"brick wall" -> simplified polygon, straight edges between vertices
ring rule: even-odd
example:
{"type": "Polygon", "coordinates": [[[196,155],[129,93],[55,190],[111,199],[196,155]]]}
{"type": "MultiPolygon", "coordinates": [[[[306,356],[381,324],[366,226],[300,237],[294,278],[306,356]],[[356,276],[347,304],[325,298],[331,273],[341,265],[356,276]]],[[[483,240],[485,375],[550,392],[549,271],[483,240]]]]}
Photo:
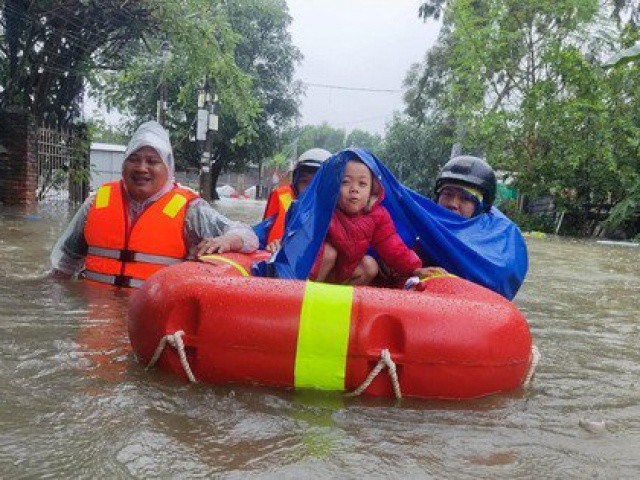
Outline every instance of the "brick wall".
{"type": "Polygon", "coordinates": [[[36,204],[36,192],[38,183],[37,172],[37,160],[36,153],[37,145],[36,128],[28,113],[0,112],[0,203],[7,205],[27,205],[36,204]]]}

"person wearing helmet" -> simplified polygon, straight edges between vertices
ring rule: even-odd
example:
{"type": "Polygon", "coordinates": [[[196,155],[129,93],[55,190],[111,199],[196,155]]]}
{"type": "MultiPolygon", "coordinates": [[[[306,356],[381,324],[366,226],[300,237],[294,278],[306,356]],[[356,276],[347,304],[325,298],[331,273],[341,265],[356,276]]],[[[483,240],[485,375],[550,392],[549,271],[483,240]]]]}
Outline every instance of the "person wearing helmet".
{"type": "Polygon", "coordinates": [[[489,212],[495,199],[497,186],[495,173],[489,164],[478,157],[466,155],[461,155],[453,158],[446,163],[440,172],[436,180],[435,191],[435,201],[441,206],[466,218],[474,217],[484,212],[489,212]]]}
{"type": "Polygon", "coordinates": [[[331,156],[330,152],[321,148],[312,148],[302,153],[299,158],[292,173],[292,187],[297,196],[303,193],[306,188],[312,180],[315,174],[326,160],[331,156]]]}
{"type": "Polygon", "coordinates": [[[266,238],[266,249],[272,252],[278,249],[284,230],[284,225],[286,213],[290,206],[293,200],[303,193],[312,180],[315,174],[320,168],[325,160],[332,156],[330,152],[321,148],[311,148],[300,155],[292,173],[292,180],[291,184],[276,189],[272,191],[268,199],[263,217],[263,221],[269,219],[273,219],[266,238]]]}
{"type": "MultiPolygon", "coordinates": [[[[466,218],[472,218],[485,212],[489,212],[495,199],[497,186],[495,173],[490,165],[478,157],[467,155],[459,155],[449,160],[442,168],[437,177],[434,192],[434,201],[442,207],[466,218]]],[[[391,284],[398,283],[395,273],[382,262],[380,262],[381,279],[383,284],[391,284]]],[[[423,268],[421,275],[428,276],[433,274],[440,275],[447,273],[445,269],[439,266],[432,266],[423,268]]],[[[421,257],[426,266],[433,262],[422,253],[421,257]]]]}

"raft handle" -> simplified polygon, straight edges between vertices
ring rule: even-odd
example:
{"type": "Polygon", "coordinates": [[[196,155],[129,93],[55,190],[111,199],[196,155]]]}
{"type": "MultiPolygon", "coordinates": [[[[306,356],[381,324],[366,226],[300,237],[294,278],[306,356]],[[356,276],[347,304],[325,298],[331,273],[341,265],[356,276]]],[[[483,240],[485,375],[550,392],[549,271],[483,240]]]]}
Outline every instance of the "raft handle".
{"type": "Polygon", "coordinates": [[[392,383],[395,396],[397,400],[403,399],[400,387],[395,363],[392,359],[388,349],[382,349],[380,356],[380,360],[361,385],[353,391],[345,394],[349,397],[357,396],[366,390],[373,380],[382,370],[386,366],[388,369],[392,383]]]}
{"type": "Polygon", "coordinates": [[[537,366],[541,358],[541,354],[536,346],[532,344],[531,351],[531,359],[528,371],[523,382],[523,386],[526,387],[530,386],[532,380],[537,366]]]}
{"type": "Polygon", "coordinates": [[[155,365],[164,349],[167,343],[178,351],[179,358],[184,371],[191,383],[198,383],[189,365],[186,355],[184,343],[181,337],[185,335],[184,330],[179,330],[171,334],[167,334],[162,337],[149,363],[144,370],[147,370],[155,365]]]}

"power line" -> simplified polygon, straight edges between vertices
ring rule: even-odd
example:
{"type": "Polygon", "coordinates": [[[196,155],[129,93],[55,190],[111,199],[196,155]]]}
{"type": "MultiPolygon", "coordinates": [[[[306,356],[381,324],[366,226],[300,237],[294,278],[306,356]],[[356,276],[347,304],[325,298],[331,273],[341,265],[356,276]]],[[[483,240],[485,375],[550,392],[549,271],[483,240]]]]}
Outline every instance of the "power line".
{"type": "Polygon", "coordinates": [[[392,89],[378,89],[362,87],[355,87],[336,85],[315,83],[303,81],[301,81],[302,84],[307,86],[314,87],[331,89],[353,91],[359,91],[375,93],[400,93],[402,90],[392,89]]]}
{"type": "Polygon", "coordinates": [[[344,127],[348,127],[352,125],[356,125],[370,122],[375,120],[386,119],[390,119],[393,115],[393,111],[392,113],[370,117],[351,120],[344,122],[338,122],[333,124],[335,125],[344,127]]]}

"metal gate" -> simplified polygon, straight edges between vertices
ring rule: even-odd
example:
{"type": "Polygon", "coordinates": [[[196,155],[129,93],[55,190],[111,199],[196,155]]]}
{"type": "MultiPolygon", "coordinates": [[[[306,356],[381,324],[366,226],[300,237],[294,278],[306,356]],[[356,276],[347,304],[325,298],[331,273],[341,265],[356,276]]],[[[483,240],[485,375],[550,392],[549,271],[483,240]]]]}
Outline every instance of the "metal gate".
{"type": "Polygon", "coordinates": [[[89,144],[82,132],[72,128],[66,129],[56,129],[42,126],[38,129],[37,138],[37,168],[38,184],[36,194],[38,202],[68,201],[73,203],[82,202],[88,194],[89,186],[89,144]]]}

